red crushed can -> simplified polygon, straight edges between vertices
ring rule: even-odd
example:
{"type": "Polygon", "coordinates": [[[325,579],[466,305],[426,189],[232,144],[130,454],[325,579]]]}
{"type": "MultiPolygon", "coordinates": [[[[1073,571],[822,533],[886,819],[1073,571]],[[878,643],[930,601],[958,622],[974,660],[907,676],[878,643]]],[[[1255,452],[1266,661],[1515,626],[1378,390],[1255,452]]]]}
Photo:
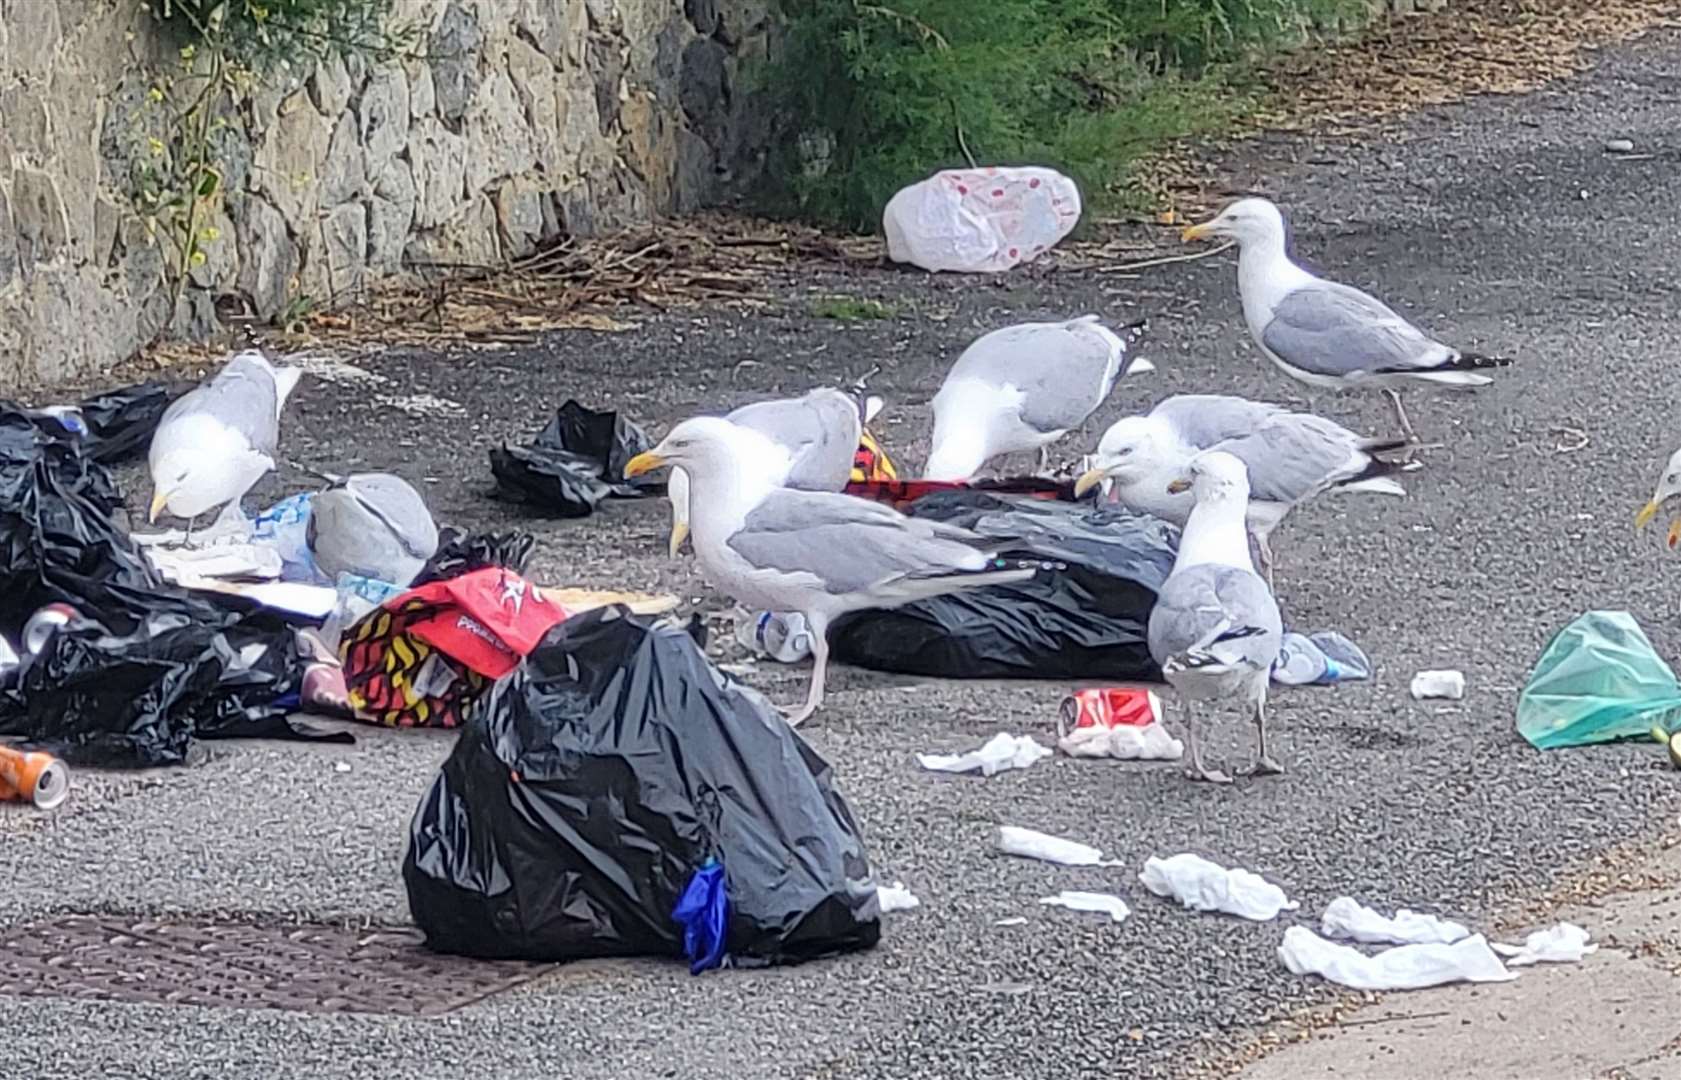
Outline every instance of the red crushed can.
{"type": "Polygon", "coordinates": [[[1080,690],[1062,700],[1058,721],[1059,740],[1080,728],[1100,727],[1112,729],[1125,726],[1144,727],[1160,721],[1162,715],[1160,701],[1154,692],[1144,688],[1110,687],[1080,690]]]}

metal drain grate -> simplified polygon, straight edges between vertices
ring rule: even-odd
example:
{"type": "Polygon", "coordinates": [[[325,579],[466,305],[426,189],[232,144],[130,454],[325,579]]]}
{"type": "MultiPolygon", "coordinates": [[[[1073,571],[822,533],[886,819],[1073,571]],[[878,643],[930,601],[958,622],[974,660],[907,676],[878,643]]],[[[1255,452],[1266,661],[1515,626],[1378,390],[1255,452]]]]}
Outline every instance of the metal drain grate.
{"type": "Polygon", "coordinates": [[[556,965],[503,961],[489,962],[441,955],[425,950],[419,932],[399,930],[353,930],[321,925],[280,925],[144,920],[113,916],[72,916],[0,931],[0,996],[71,998],[123,1002],[311,1012],[435,1016],[499,993],[553,969],[556,965]]]}

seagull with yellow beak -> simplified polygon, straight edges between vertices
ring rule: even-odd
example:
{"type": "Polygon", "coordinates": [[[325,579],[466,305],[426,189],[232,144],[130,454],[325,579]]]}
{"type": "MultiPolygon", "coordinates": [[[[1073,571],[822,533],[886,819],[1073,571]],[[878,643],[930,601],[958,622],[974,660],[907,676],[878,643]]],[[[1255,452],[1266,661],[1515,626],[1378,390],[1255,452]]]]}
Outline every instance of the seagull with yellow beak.
{"type": "Polygon", "coordinates": [[[1468,353],[1434,339],[1376,298],[1356,288],[1317,277],[1290,259],[1285,220],[1277,206],[1263,198],[1244,198],[1231,204],[1212,220],[1184,229],[1185,241],[1218,237],[1239,243],[1238,284],[1243,313],[1252,338],[1265,356],[1286,374],[1312,388],[1337,390],[1382,390],[1391,400],[1404,437],[1418,441],[1401,401],[1400,390],[1420,383],[1469,389],[1492,383],[1483,370],[1510,365],[1510,360],[1468,353]]]}
{"type": "MultiPolygon", "coordinates": [[[[1677,450],[1669,458],[1653,496],[1637,514],[1635,524],[1637,528],[1645,528],[1667,502],[1681,495],[1681,450],[1677,450]]],[[[1681,540],[1681,518],[1671,522],[1666,538],[1667,545],[1673,549],[1681,540]]]]}
{"type": "Polygon", "coordinates": [[[237,513],[239,502],[250,488],[275,466],[281,410],[302,373],[298,368],[275,368],[260,351],[250,350],[235,355],[213,379],[182,396],[165,411],[152,438],[147,464],[154,489],[147,520],[154,523],[164,510],[191,523],[199,516],[222,505],[237,513]]]}
{"type": "MultiPolygon", "coordinates": [[[[848,482],[862,434],[863,417],[857,400],[836,388],[818,388],[799,398],[771,400],[749,404],[726,414],[725,421],[765,436],[769,444],[762,448],[781,485],[803,491],[841,492],[848,482]]],[[[688,474],[680,467],[672,469],[668,485],[668,499],[674,511],[668,550],[675,559],[689,533],[690,510],[688,474]]]]}
{"type": "Polygon", "coordinates": [[[829,650],[826,633],[833,620],[850,611],[884,609],[964,589],[1021,581],[1033,576],[1035,567],[1007,566],[995,553],[1003,544],[942,523],[908,517],[880,503],[836,493],[799,491],[782,486],[782,467],[766,434],[717,417],[696,417],[677,424],[656,447],[629,460],[623,472],[627,480],[667,465],[687,472],[690,489],[690,521],[696,559],[710,584],[748,609],[802,613],[810,629],[814,664],[806,702],[788,713],[791,726],[799,724],[823,704],[829,650]]]}

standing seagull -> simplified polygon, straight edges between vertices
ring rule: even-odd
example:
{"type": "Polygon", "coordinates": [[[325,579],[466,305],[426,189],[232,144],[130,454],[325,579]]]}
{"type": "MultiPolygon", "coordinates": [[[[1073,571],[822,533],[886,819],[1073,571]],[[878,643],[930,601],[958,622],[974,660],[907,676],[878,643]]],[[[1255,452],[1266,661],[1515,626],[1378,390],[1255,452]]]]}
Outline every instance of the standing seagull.
{"type": "Polygon", "coordinates": [[[840,494],[797,491],[780,486],[769,437],[721,418],[701,417],[678,423],[655,449],[636,456],[624,467],[627,479],[666,465],[683,468],[690,476],[693,549],[703,570],[716,588],[749,608],[802,613],[811,629],[814,664],[807,701],[789,717],[796,726],[822,705],[828,655],[827,628],[834,619],[850,611],[892,607],[961,589],[1026,580],[1033,568],[1006,569],[988,547],[996,543],[957,528],[904,516],[884,505],[840,494]]]}
{"type": "Polygon", "coordinates": [[[1167,485],[1199,454],[1213,449],[1232,454],[1246,467],[1249,485],[1247,519],[1269,587],[1274,583],[1270,534],[1295,507],[1325,492],[1363,492],[1405,496],[1405,490],[1391,476],[1420,467],[1381,460],[1374,454],[1404,448],[1405,441],[1364,439],[1326,418],[1227,395],[1175,395],[1160,402],[1149,414],[1122,418],[1105,431],[1094,456],[1093,468],[1079,478],[1073,491],[1078,498],[1107,479],[1118,502],[1184,528],[1196,502],[1190,491],[1170,495],[1167,485]]]}
{"type": "Polygon", "coordinates": [[[926,480],[957,481],[970,479],[989,459],[1004,454],[1038,450],[1040,471],[1047,469],[1049,445],[1086,421],[1108,396],[1121,373],[1150,370],[1145,360],[1125,361],[1126,350],[1146,331],[1144,319],[1122,327],[1125,338],[1101,324],[1095,313],[1061,323],[1022,323],[990,332],[973,342],[957,359],[933,401],[934,425],[931,452],[922,474],[926,480]]]}
{"type": "Polygon", "coordinates": [[[148,463],[154,490],[147,521],[155,522],[162,510],[192,521],[205,512],[225,504],[237,510],[240,499],[264,475],[275,467],[280,412],[302,373],[299,368],[275,368],[260,351],[250,350],[235,355],[211,381],[188,392],[166,410],[149,446],[148,463]]]}
{"type": "Polygon", "coordinates": [[[1268,358],[1285,373],[1311,387],[1341,390],[1382,389],[1390,398],[1403,434],[1410,443],[1418,441],[1402,404],[1399,388],[1419,382],[1466,388],[1488,385],[1494,380],[1478,371],[1510,365],[1511,360],[1466,353],[1433,339],[1376,298],[1360,290],[1317,277],[1294,263],[1288,255],[1284,217],[1272,201],[1247,197],[1230,205],[1211,221],[1185,229],[1184,240],[1225,237],[1241,244],[1238,266],[1239,289],[1244,316],[1253,339],[1268,358]]]}
{"type": "Polygon", "coordinates": [[[1185,706],[1190,760],[1187,776],[1225,784],[1231,777],[1204,767],[1197,738],[1195,705],[1229,701],[1253,710],[1259,740],[1254,772],[1275,773],[1283,771],[1267,750],[1265,704],[1270,673],[1278,655],[1282,634],[1281,619],[1274,597],[1252,567],[1243,523],[1250,490],[1243,463],[1231,454],[1215,450],[1191,461],[1187,476],[1172,481],[1170,492],[1193,491],[1196,503],[1183,530],[1174,567],[1159,593],[1146,629],[1149,652],[1185,706]]]}
{"type": "MultiPolygon", "coordinates": [[[[778,485],[807,491],[840,492],[846,487],[862,434],[862,419],[858,401],[840,390],[820,387],[797,399],[779,399],[746,405],[731,412],[724,419],[733,424],[764,434],[775,447],[772,461],[779,476],[778,485]]],[[[674,512],[668,551],[674,559],[689,531],[689,482],[685,469],[673,468],[667,493],[674,512]]]]}

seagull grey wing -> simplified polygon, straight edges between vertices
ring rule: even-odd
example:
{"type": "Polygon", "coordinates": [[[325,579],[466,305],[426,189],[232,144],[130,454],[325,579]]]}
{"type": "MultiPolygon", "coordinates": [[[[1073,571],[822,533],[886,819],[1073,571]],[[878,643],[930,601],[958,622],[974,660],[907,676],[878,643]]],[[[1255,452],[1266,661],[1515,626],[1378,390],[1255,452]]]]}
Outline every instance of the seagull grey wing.
{"type": "Polygon", "coordinates": [[[1318,493],[1336,481],[1358,471],[1362,462],[1358,436],[1323,417],[1300,414],[1283,414],[1253,433],[1221,442],[1213,448],[1236,455],[1248,469],[1251,499],[1292,505],[1318,493]]]}
{"type": "Polygon", "coordinates": [[[422,560],[430,558],[437,550],[439,534],[432,516],[418,492],[404,480],[391,473],[356,474],[346,480],[344,487],[368,515],[383,526],[408,554],[422,560]]]}
{"type": "Polygon", "coordinates": [[[195,415],[208,415],[241,435],[256,450],[272,458],[278,449],[277,395],[273,379],[266,371],[255,365],[231,363],[209,382],[184,395],[168,408],[159,422],[160,431],[172,423],[195,415]]]}
{"type": "Polygon", "coordinates": [[[1310,374],[1336,378],[1357,378],[1364,375],[1405,373],[1438,366],[1457,355],[1450,347],[1435,341],[1378,300],[1354,288],[1332,282],[1317,282],[1288,292],[1262,333],[1262,345],[1285,363],[1310,374]]]}
{"type": "Polygon", "coordinates": [[[914,528],[914,519],[870,513],[849,515],[828,499],[876,508],[863,500],[788,491],[774,492],[747,515],[742,527],[727,540],[729,547],[754,568],[807,577],[831,595],[861,595],[898,578],[948,575],[980,569],[984,558],[976,549],[947,536],[931,535],[914,528]]]}
{"type": "Polygon", "coordinates": [[[1167,422],[1187,445],[1200,449],[1207,449],[1226,440],[1248,435],[1286,411],[1280,406],[1228,395],[1176,395],[1160,402],[1151,411],[1151,415],[1167,422]]]}
{"type": "Polygon", "coordinates": [[[1200,564],[1174,573],[1162,587],[1148,622],[1146,637],[1151,655],[1159,667],[1171,657],[1193,649],[1213,653],[1226,663],[1243,663],[1258,668],[1269,668],[1276,657],[1283,632],[1276,601],[1262,579],[1252,572],[1214,564],[1200,564]]]}
{"type": "Polygon", "coordinates": [[[732,422],[755,428],[790,448],[792,462],[786,485],[800,490],[840,492],[848,482],[863,427],[856,401],[839,390],[818,389],[797,400],[770,402],[747,406],[730,415],[732,422]]]}
{"type": "Polygon", "coordinates": [[[1024,423],[1042,433],[1071,430],[1083,424],[1110,394],[1118,375],[1122,358],[1090,319],[1046,326],[1032,356],[1020,358],[1010,379],[1024,395],[1019,412],[1024,423]]]}

